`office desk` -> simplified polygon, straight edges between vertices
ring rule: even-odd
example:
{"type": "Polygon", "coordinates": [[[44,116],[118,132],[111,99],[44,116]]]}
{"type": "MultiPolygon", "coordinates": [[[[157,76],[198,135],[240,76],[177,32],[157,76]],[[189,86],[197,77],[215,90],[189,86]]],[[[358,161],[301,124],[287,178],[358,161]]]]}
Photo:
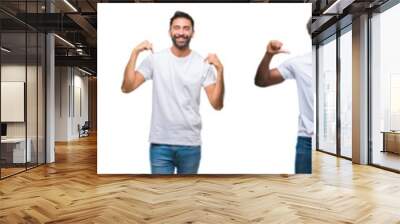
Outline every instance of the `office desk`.
{"type": "Polygon", "coordinates": [[[2,159],[5,159],[6,163],[20,163],[31,162],[31,146],[32,142],[30,138],[27,138],[27,142],[26,153],[25,155],[25,138],[8,138],[4,139],[1,139],[1,153],[2,159]]]}
{"type": "Polygon", "coordinates": [[[390,152],[398,154],[400,154],[400,132],[398,131],[394,132],[390,131],[384,131],[380,133],[383,133],[383,152],[390,152]]]}

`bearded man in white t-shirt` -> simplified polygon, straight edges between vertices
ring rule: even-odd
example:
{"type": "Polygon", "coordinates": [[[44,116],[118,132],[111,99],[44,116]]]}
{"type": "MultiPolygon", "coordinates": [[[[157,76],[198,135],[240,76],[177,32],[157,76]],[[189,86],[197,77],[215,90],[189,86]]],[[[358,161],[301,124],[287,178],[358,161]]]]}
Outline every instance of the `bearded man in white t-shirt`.
{"type": "Polygon", "coordinates": [[[223,107],[224,90],[223,65],[215,54],[209,54],[205,59],[198,53],[190,49],[189,44],[194,34],[194,19],[185,12],[177,11],[170,20],[169,32],[173,45],[169,48],[153,53],[153,45],[148,41],[144,41],[133,49],[128,63],[125,69],[123,82],[121,88],[124,93],[128,93],[136,89],[147,80],[153,80],[152,111],[151,127],[149,140],[150,144],[150,161],[152,174],[174,174],[176,168],[178,174],[197,174],[201,157],[201,120],[199,109],[201,88],[203,87],[213,108],[220,111],[223,107]],[[139,53],[149,49],[152,53],[146,57],[137,69],[136,64],[139,53]]]}
{"type": "MultiPolygon", "coordinates": [[[[282,49],[283,43],[277,40],[273,40],[268,43],[266,52],[259,65],[255,79],[255,85],[261,87],[266,87],[278,84],[288,79],[292,79],[296,80],[298,93],[299,105],[298,134],[296,147],[295,168],[295,173],[303,173],[310,174],[312,169],[312,140],[314,125],[313,116],[314,118],[314,93],[312,71],[312,57],[311,53],[294,57],[287,60],[281,64],[276,68],[270,68],[270,62],[275,55],[282,53],[288,53],[288,51],[282,49]]],[[[311,20],[308,21],[307,28],[311,37],[311,20]]]]}

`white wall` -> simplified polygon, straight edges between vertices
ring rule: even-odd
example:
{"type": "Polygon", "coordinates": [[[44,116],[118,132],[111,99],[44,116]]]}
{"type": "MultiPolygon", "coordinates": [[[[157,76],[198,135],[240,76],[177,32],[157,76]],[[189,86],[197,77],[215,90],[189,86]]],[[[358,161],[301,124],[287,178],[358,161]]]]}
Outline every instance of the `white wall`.
{"type": "Polygon", "coordinates": [[[79,137],[78,129],[77,128],[78,124],[83,125],[85,121],[88,121],[88,76],[81,76],[85,74],[79,71],[80,70],[75,70],[75,79],[74,83],[75,87],[81,88],[80,89],[81,93],[80,102],[81,100],[80,106],[81,104],[81,115],[77,110],[75,114],[75,119],[73,125],[73,136],[78,137],[79,137]]]}
{"type": "Polygon", "coordinates": [[[67,123],[69,115],[68,108],[69,110],[69,102],[68,89],[70,82],[69,71],[69,67],[56,67],[55,70],[55,128],[55,141],[68,141],[68,123],[67,123]]]}
{"type": "Polygon", "coordinates": [[[83,125],[88,119],[88,77],[82,75],[85,75],[75,68],[69,67],[56,67],[56,80],[55,87],[56,85],[55,96],[55,118],[56,122],[55,141],[67,141],[79,138],[78,128],[78,124],[83,125]],[[79,107],[76,106],[82,105],[82,112],[79,114],[79,107]],[[81,97],[78,97],[80,93],[81,97]]]}

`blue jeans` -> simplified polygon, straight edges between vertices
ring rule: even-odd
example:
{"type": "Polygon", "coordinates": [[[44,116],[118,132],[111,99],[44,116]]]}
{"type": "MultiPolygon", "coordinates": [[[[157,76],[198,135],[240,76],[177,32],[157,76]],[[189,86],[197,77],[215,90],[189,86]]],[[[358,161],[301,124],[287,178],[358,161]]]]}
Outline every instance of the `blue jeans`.
{"type": "Polygon", "coordinates": [[[150,146],[150,154],[151,170],[152,174],[174,174],[175,168],[176,166],[178,174],[197,174],[201,157],[201,146],[182,146],[178,145],[156,144],[152,143],[150,146]]]}
{"type": "Polygon", "coordinates": [[[312,166],[312,149],[311,151],[312,145],[312,139],[313,138],[309,137],[298,136],[297,141],[296,149],[295,166],[295,173],[298,174],[302,173],[305,174],[311,174],[312,166]]]}

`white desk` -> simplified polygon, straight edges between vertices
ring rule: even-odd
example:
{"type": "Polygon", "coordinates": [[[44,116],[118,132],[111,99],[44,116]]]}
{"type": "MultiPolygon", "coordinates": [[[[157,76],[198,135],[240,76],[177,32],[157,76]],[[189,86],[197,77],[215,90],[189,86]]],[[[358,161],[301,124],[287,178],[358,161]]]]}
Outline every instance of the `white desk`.
{"type": "MultiPolygon", "coordinates": [[[[26,155],[25,152],[25,138],[7,138],[5,139],[1,139],[2,148],[3,147],[12,147],[12,158],[13,156],[12,162],[15,163],[20,163],[31,162],[31,146],[32,142],[30,138],[27,138],[27,146],[26,155]],[[24,160],[28,159],[27,160],[27,161],[24,160]]],[[[2,149],[3,152],[3,148],[2,149]]]]}

